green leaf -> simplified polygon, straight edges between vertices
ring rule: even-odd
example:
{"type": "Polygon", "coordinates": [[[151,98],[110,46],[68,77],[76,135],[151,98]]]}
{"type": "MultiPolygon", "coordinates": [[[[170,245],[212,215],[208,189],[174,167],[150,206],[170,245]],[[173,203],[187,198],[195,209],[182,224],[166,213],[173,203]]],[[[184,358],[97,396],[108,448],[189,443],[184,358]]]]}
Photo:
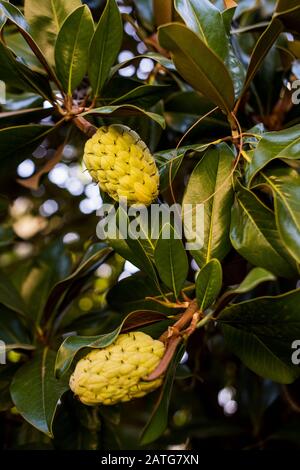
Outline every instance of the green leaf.
{"type": "Polygon", "coordinates": [[[68,380],[57,380],[54,375],[55,353],[47,348],[46,348],[35,355],[33,359],[21,367],[16,374],[11,385],[11,393],[12,399],[19,412],[23,417],[26,420],[40,431],[53,438],[52,430],[52,426],[59,399],[68,388],[68,380]]]}
{"type": "Polygon", "coordinates": [[[27,350],[34,349],[30,336],[29,332],[26,325],[26,319],[19,315],[14,311],[9,308],[5,307],[4,305],[0,305],[0,340],[4,341],[6,350],[17,349],[23,349],[27,350]]]}
{"type": "Polygon", "coordinates": [[[260,284],[264,282],[271,281],[275,281],[276,277],[270,272],[263,268],[259,267],[255,267],[250,271],[238,287],[233,289],[230,293],[239,294],[243,294],[248,292],[252,290],[260,284]]]}
{"type": "Polygon", "coordinates": [[[118,7],[115,0],[107,0],[107,3],[102,15],[97,26],[90,45],[89,52],[89,67],[88,72],[94,96],[97,97],[100,93],[108,77],[110,70],[116,59],[121,47],[123,35],[123,29],[121,17],[118,7]]]}
{"type": "Polygon", "coordinates": [[[280,34],[284,29],[282,23],[278,19],[274,18],[269,24],[266,29],[259,38],[252,52],[250,60],[244,85],[244,92],[247,90],[267,54],[280,34]]]}
{"type": "Polygon", "coordinates": [[[57,35],[66,17],[77,8],[81,6],[81,0],[25,0],[24,12],[26,20],[27,20],[31,28],[31,32],[33,37],[46,57],[48,62],[52,65],[54,65],[54,48],[57,35]]]}
{"type": "Polygon", "coordinates": [[[161,279],[167,287],[169,287],[173,291],[176,298],[177,298],[186,280],[188,272],[188,261],[184,246],[179,236],[174,228],[169,223],[163,226],[159,239],[157,241],[154,254],[155,260],[155,264],[161,279]]]}
{"type": "Polygon", "coordinates": [[[183,19],[188,27],[198,35],[204,43],[218,55],[223,60],[227,58],[229,50],[229,40],[225,29],[222,15],[219,9],[214,6],[209,0],[175,0],[175,8],[183,19]]]}
{"type": "Polygon", "coordinates": [[[34,121],[38,121],[47,117],[53,112],[53,108],[35,108],[31,109],[26,109],[18,111],[8,112],[0,112],[0,127],[9,127],[13,125],[17,125],[28,124],[34,121]]]}
{"type": "Polygon", "coordinates": [[[257,374],[280,383],[292,383],[300,374],[299,367],[293,366],[291,358],[292,354],[292,342],[300,337],[300,324],[299,313],[300,289],[274,297],[263,297],[233,305],[227,308],[219,315],[218,320],[221,325],[229,348],[252,370],[257,374]]]}
{"type": "Polygon", "coordinates": [[[13,378],[19,366],[16,364],[10,364],[6,366],[2,365],[0,371],[0,411],[7,411],[13,407],[13,403],[11,399],[9,388],[13,378]]]}
{"type": "Polygon", "coordinates": [[[230,113],[234,105],[234,91],[231,77],[224,64],[218,56],[192,31],[185,26],[179,23],[173,23],[160,27],[158,34],[160,45],[171,52],[174,63],[178,71],[186,81],[192,85],[194,89],[202,93],[223,110],[226,114],[230,113]]]}
{"type": "Polygon", "coordinates": [[[256,186],[261,184],[272,189],[274,201],[276,222],[280,236],[286,248],[299,264],[300,262],[300,174],[295,170],[288,167],[284,167],[265,171],[260,173],[256,186]]]}
{"type": "Polygon", "coordinates": [[[0,0],[0,6],[7,18],[15,24],[26,41],[32,50],[35,54],[41,64],[48,73],[50,78],[56,82],[56,77],[52,69],[49,65],[43,53],[33,38],[31,33],[31,29],[20,10],[18,8],[4,0],[0,0]]]}
{"type": "Polygon", "coordinates": [[[45,306],[44,311],[44,316],[43,320],[46,321],[54,318],[56,310],[55,310],[62,298],[66,293],[68,289],[73,283],[75,281],[84,277],[95,270],[107,257],[112,251],[109,247],[99,244],[94,252],[92,246],[91,252],[86,253],[86,257],[82,260],[78,267],[74,270],[72,274],[60,281],[55,284],[50,293],[45,306]]]}
{"type": "Polygon", "coordinates": [[[89,8],[85,5],[78,8],[69,15],[64,22],[59,32],[55,46],[55,60],[57,75],[65,91],[71,96],[73,91],[81,82],[87,70],[88,64],[88,56],[86,52],[89,46],[94,30],[94,22],[89,8]]]}
{"type": "Polygon", "coordinates": [[[115,113],[121,116],[135,116],[144,115],[150,119],[156,122],[163,128],[165,128],[165,121],[163,117],[158,114],[150,112],[136,106],[128,104],[123,105],[109,106],[105,106],[97,108],[92,109],[89,111],[82,113],[81,116],[84,116],[94,114],[99,115],[105,117],[115,113]]]}
{"type": "Polygon", "coordinates": [[[9,48],[8,48],[0,41],[0,80],[4,81],[7,85],[11,85],[22,90],[32,91],[41,95],[47,100],[53,100],[53,95],[48,81],[44,76],[37,72],[35,72],[19,61],[17,61],[14,55],[9,48]]]}
{"type": "Polygon", "coordinates": [[[298,34],[300,33],[300,6],[298,0],[278,0],[274,14],[274,18],[279,18],[283,24],[286,32],[287,31],[298,34]]]}
{"type": "Polygon", "coordinates": [[[199,272],[196,279],[196,295],[200,311],[204,311],[205,310],[212,305],[218,296],[222,286],[222,267],[220,263],[217,259],[211,259],[199,272]]]}
{"type": "Polygon", "coordinates": [[[41,125],[23,125],[21,126],[17,126],[0,129],[0,137],[1,155],[2,165],[5,161],[9,165],[15,164],[15,166],[21,161],[32,155],[33,152],[38,146],[55,128],[51,126],[41,125]]]}
{"type": "Polygon", "coordinates": [[[118,96],[110,103],[115,105],[116,103],[131,104],[131,103],[143,108],[148,108],[154,105],[158,101],[162,98],[165,98],[169,92],[170,94],[171,88],[167,85],[142,85],[138,86],[121,96],[118,96]]]}
{"type": "Polygon", "coordinates": [[[159,296],[160,292],[158,288],[150,283],[148,278],[142,272],[137,272],[131,276],[123,279],[114,286],[112,287],[107,296],[107,300],[110,306],[123,313],[129,313],[135,310],[158,310],[163,313],[167,314],[171,314],[172,310],[164,306],[160,305],[156,302],[148,298],[151,297],[159,296]]]}
{"type": "Polygon", "coordinates": [[[168,411],[171,397],[171,393],[176,372],[177,367],[181,359],[185,349],[183,344],[178,350],[171,363],[169,367],[160,393],[151,416],[142,433],[140,444],[143,445],[147,445],[156,440],[165,430],[167,426],[168,422],[168,411]]]}
{"type": "Polygon", "coordinates": [[[271,210],[261,203],[257,197],[252,193],[237,182],[237,191],[235,203],[232,209],[231,222],[231,231],[230,236],[233,247],[246,259],[251,263],[266,269],[278,276],[287,277],[292,277],[297,276],[297,272],[295,264],[283,244],[277,230],[274,214],[271,210]]]}
{"type": "Polygon", "coordinates": [[[254,151],[251,161],[247,170],[247,181],[249,186],[250,186],[254,178],[260,170],[273,161],[279,159],[295,160],[300,159],[300,126],[298,125],[280,131],[264,133],[255,150],[254,151]]]}
{"type": "Polygon", "coordinates": [[[24,314],[26,311],[26,307],[19,293],[12,283],[9,278],[4,272],[0,271],[0,304],[2,304],[18,313],[24,314]]]}
{"type": "Polygon", "coordinates": [[[216,147],[208,149],[201,161],[196,166],[191,176],[187,186],[183,200],[183,205],[188,204],[192,204],[191,216],[185,219],[184,223],[186,229],[192,218],[192,233],[187,237],[189,241],[196,241],[203,245],[201,249],[191,251],[192,255],[200,267],[207,263],[212,258],[223,259],[230,249],[229,233],[230,221],[230,212],[232,203],[233,195],[230,176],[232,171],[232,167],[234,155],[229,147],[224,143],[216,147]],[[204,206],[204,220],[198,220],[198,227],[196,227],[197,220],[196,213],[202,202],[204,206]]]}

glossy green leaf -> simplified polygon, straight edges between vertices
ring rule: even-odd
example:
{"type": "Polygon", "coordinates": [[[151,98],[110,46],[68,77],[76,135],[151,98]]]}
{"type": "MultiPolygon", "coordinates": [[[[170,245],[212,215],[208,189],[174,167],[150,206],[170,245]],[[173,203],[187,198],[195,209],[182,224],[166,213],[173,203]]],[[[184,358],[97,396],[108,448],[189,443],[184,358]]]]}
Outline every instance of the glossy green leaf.
{"type": "Polygon", "coordinates": [[[39,61],[43,67],[48,73],[50,78],[56,82],[56,77],[53,70],[49,64],[40,48],[33,38],[31,29],[25,18],[19,9],[6,1],[2,0],[0,2],[0,7],[3,11],[7,18],[15,24],[26,41],[35,54],[39,61]]]}
{"type": "Polygon", "coordinates": [[[0,303],[13,310],[19,313],[24,314],[26,311],[26,307],[19,292],[17,290],[12,283],[9,278],[4,272],[0,271],[0,303]]]}
{"type": "Polygon", "coordinates": [[[218,296],[222,286],[222,267],[220,263],[217,259],[211,259],[199,272],[196,279],[196,295],[200,311],[204,311],[211,306],[218,296]]]}
{"type": "Polygon", "coordinates": [[[274,201],[276,222],[279,233],[286,248],[299,264],[300,262],[300,174],[295,170],[288,167],[284,167],[271,170],[261,171],[257,183],[268,187],[272,190],[274,201]]]}
{"type": "Polygon", "coordinates": [[[110,102],[114,105],[118,103],[133,104],[141,107],[148,108],[154,105],[158,101],[162,98],[164,98],[172,91],[171,87],[164,85],[140,85],[121,96],[119,96],[110,102]]]}
{"type": "Polygon", "coordinates": [[[28,325],[26,325],[26,319],[9,308],[5,307],[4,304],[0,306],[0,340],[5,343],[6,350],[17,349],[23,349],[27,350],[34,349],[32,342],[30,333],[28,330],[28,325]]]}
{"type": "Polygon", "coordinates": [[[275,281],[276,277],[270,272],[263,268],[259,267],[255,267],[250,271],[238,287],[235,288],[232,292],[236,294],[243,294],[248,292],[252,290],[260,284],[264,282],[271,281],[275,281]]]}
{"type": "Polygon", "coordinates": [[[275,217],[273,212],[259,201],[256,195],[239,184],[236,185],[237,191],[235,203],[232,209],[231,220],[231,241],[234,248],[246,259],[253,264],[264,268],[278,276],[287,277],[292,277],[297,275],[296,265],[285,248],[276,227],[275,217]]]}
{"type": "Polygon", "coordinates": [[[81,6],[81,0],[25,0],[24,12],[26,20],[27,20],[31,28],[32,35],[35,40],[51,65],[54,65],[54,48],[57,35],[65,19],[72,11],[81,6]]]}
{"type": "Polygon", "coordinates": [[[157,439],[165,430],[167,426],[168,422],[168,412],[171,396],[172,389],[177,367],[181,359],[185,348],[182,344],[178,350],[171,363],[169,367],[161,390],[157,401],[154,408],[151,416],[142,433],[141,440],[141,445],[145,445],[149,444],[157,439]]]}
{"type": "Polygon", "coordinates": [[[88,65],[88,56],[86,52],[88,50],[92,36],[94,32],[94,22],[90,11],[87,6],[81,6],[72,12],[65,20],[59,32],[55,46],[55,60],[57,75],[65,91],[71,96],[74,89],[79,85],[86,73],[88,65]]]}
{"type": "Polygon", "coordinates": [[[207,263],[211,258],[223,259],[230,249],[229,233],[230,219],[230,213],[233,197],[233,193],[231,183],[231,174],[234,155],[229,147],[225,143],[216,147],[208,149],[201,161],[196,166],[189,180],[183,200],[183,204],[191,204],[192,209],[191,214],[184,222],[186,227],[189,223],[192,216],[192,232],[187,241],[193,241],[193,238],[203,246],[197,250],[192,250],[192,255],[200,267],[207,263]],[[198,227],[196,227],[197,220],[196,213],[203,202],[204,220],[198,220],[198,227]]]}
{"type": "Polygon", "coordinates": [[[229,131],[229,124],[224,114],[219,110],[206,116],[206,114],[213,110],[214,105],[204,96],[194,91],[181,91],[172,94],[165,102],[164,112],[164,116],[169,127],[177,132],[184,133],[198,120],[201,118],[201,122],[189,133],[191,140],[194,136],[198,139],[202,137],[206,137],[208,133],[214,132],[214,136],[219,133],[223,135],[224,132],[229,131]]]}
{"type": "Polygon", "coordinates": [[[184,246],[177,232],[169,223],[163,226],[159,239],[158,239],[156,244],[154,256],[155,260],[155,264],[161,279],[167,287],[169,287],[173,291],[176,298],[177,298],[187,277],[188,271],[188,261],[184,246]]]}
{"type": "Polygon", "coordinates": [[[207,46],[211,49],[223,60],[227,58],[229,50],[229,43],[224,24],[222,15],[219,9],[214,6],[209,0],[175,0],[175,8],[183,19],[188,27],[198,35],[207,46]]]}
{"type": "Polygon", "coordinates": [[[256,74],[264,59],[280,34],[284,29],[282,23],[276,18],[271,21],[266,29],[259,38],[257,42],[251,55],[250,62],[248,68],[245,82],[244,87],[244,91],[246,91],[256,74]]]}
{"type": "Polygon", "coordinates": [[[13,125],[19,125],[28,124],[34,121],[38,121],[47,117],[53,112],[53,108],[38,108],[28,109],[12,112],[0,112],[0,127],[9,127],[13,125]]]}
{"type": "Polygon", "coordinates": [[[263,297],[233,305],[222,311],[218,318],[229,348],[252,370],[258,374],[280,383],[292,383],[300,374],[299,368],[292,365],[292,344],[294,340],[299,338],[300,330],[299,307],[300,289],[274,297],[263,297]]]}
{"type": "Polygon", "coordinates": [[[49,318],[54,318],[55,313],[55,309],[61,300],[62,297],[66,294],[67,290],[72,284],[75,281],[87,275],[95,270],[107,257],[111,253],[111,249],[103,244],[98,244],[101,246],[97,246],[95,251],[92,249],[86,253],[86,257],[82,260],[78,267],[67,277],[60,281],[55,284],[52,289],[47,300],[44,310],[44,321],[49,320],[49,318]]]}
{"type": "Polygon", "coordinates": [[[160,27],[158,35],[161,46],[170,51],[175,65],[178,71],[186,81],[192,85],[194,89],[201,92],[226,113],[229,114],[234,106],[234,90],[231,77],[224,64],[218,56],[192,31],[185,26],[179,23],[173,23],[160,27]]]}
{"type": "Polygon", "coordinates": [[[0,43],[0,80],[4,81],[7,85],[11,85],[22,90],[31,91],[44,97],[46,100],[54,98],[48,81],[45,77],[37,72],[35,72],[19,61],[17,61],[12,51],[1,42],[0,43]]]}
{"type": "Polygon", "coordinates": [[[116,59],[121,47],[123,35],[123,29],[121,17],[118,7],[115,0],[107,0],[107,3],[102,15],[97,26],[89,48],[89,64],[88,73],[93,91],[94,96],[98,97],[108,77],[110,70],[116,59]]]}
{"type": "Polygon", "coordinates": [[[300,126],[296,125],[287,129],[280,130],[280,131],[264,133],[255,150],[254,151],[251,161],[247,170],[247,179],[249,186],[250,186],[254,178],[260,170],[273,161],[277,159],[282,159],[293,160],[300,159],[300,126]]]}
{"type": "Polygon", "coordinates": [[[161,305],[149,298],[161,295],[160,291],[156,286],[149,283],[149,279],[141,272],[137,272],[131,276],[120,281],[110,290],[107,296],[108,305],[122,313],[129,313],[136,310],[159,310],[160,313],[171,314],[173,310],[161,305]]]}
{"type": "Polygon", "coordinates": [[[144,115],[157,123],[163,128],[165,128],[165,121],[163,117],[158,114],[150,112],[136,106],[128,104],[123,104],[125,105],[104,106],[97,108],[92,109],[89,111],[82,113],[82,117],[83,116],[94,114],[105,117],[114,114],[122,116],[135,116],[144,115]]]}
{"type": "Polygon", "coordinates": [[[55,353],[48,348],[45,349],[36,354],[33,359],[21,367],[16,374],[11,385],[11,394],[13,401],[19,412],[23,417],[26,420],[40,431],[52,437],[52,426],[59,399],[68,388],[68,380],[57,380],[54,375],[55,353]]]}

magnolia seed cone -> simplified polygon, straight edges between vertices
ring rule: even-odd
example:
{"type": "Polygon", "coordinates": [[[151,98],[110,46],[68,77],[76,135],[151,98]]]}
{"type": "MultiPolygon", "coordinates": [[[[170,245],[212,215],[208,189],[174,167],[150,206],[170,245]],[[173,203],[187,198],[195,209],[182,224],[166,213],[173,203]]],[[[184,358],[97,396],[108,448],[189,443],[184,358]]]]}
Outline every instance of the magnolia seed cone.
{"type": "Polygon", "coordinates": [[[155,161],[146,145],[135,132],[126,126],[118,125],[100,127],[91,139],[87,140],[84,151],[84,162],[94,181],[96,181],[104,192],[108,193],[110,197],[117,201],[123,198],[127,198],[127,205],[149,205],[158,197],[159,176],[155,161]]]}
{"type": "Polygon", "coordinates": [[[142,332],[134,332],[126,334],[121,334],[114,343],[107,347],[102,349],[94,349],[77,363],[75,370],[70,379],[70,388],[83,404],[94,405],[99,404],[110,405],[120,402],[125,402],[145,395],[159,387],[163,383],[161,377],[153,381],[147,382],[142,379],[146,377],[154,370],[160,361],[164,353],[165,348],[163,343],[142,332]]]}

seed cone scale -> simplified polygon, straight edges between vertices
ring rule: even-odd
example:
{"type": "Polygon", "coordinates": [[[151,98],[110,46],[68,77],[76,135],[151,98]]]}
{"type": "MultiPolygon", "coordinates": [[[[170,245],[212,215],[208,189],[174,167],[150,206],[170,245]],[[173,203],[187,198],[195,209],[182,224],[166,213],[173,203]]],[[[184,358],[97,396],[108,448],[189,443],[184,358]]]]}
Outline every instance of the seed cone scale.
{"type": "Polygon", "coordinates": [[[85,146],[83,159],[87,169],[95,182],[99,184],[100,188],[116,201],[120,201],[121,198],[127,198],[127,205],[149,205],[158,197],[159,176],[155,161],[148,148],[145,143],[141,140],[138,134],[127,127],[122,125],[101,126],[91,139],[87,141],[85,146]]]}
{"type": "Polygon", "coordinates": [[[165,348],[163,343],[142,332],[133,332],[126,334],[122,334],[118,336],[117,340],[107,347],[102,349],[94,349],[90,352],[78,362],[70,379],[70,388],[79,399],[83,403],[87,405],[95,405],[99,404],[110,405],[120,402],[125,402],[145,395],[161,386],[163,380],[161,377],[153,381],[147,382],[142,379],[147,376],[154,370],[160,361],[164,353],[165,348]]]}

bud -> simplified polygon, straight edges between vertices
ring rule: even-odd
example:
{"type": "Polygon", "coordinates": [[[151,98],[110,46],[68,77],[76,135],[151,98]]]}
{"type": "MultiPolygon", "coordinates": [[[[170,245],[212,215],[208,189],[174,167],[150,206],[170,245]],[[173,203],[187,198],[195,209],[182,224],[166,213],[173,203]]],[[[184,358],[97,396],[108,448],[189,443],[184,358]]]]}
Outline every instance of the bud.
{"type": "Polygon", "coordinates": [[[154,370],[160,361],[164,353],[164,345],[161,341],[155,340],[148,335],[142,332],[131,332],[131,333],[119,335],[115,342],[103,349],[93,349],[77,363],[75,370],[70,379],[70,388],[83,404],[90,405],[103,404],[108,405],[112,405],[118,402],[124,402],[129,401],[134,398],[141,397],[161,386],[163,379],[160,377],[153,381],[148,382],[142,379],[146,377],[154,370]]]}
{"type": "Polygon", "coordinates": [[[85,146],[83,159],[88,170],[94,181],[98,183],[102,191],[107,192],[111,198],[118,201],[122,198],[127,198],[127,205],[149,205],[158,197],[159,176],[155,161],[146,145],[135,132],[126,126],[118,125],[112,125],[99,128],[92,138],[87,141],[85,146]]]}

